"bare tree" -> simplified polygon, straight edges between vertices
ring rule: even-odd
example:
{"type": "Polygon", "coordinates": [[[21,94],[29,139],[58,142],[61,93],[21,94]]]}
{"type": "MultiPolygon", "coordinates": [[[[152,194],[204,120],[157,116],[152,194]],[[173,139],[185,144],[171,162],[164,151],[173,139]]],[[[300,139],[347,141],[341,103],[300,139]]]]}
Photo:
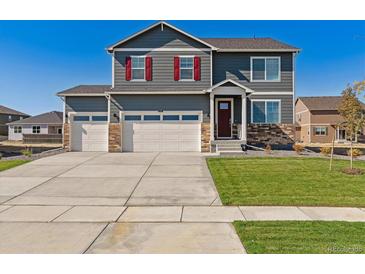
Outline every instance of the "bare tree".
{"type": "Polygon", "coordinates": [[[340,114],[344,120],[344,124],[343,125],[347,135],[350,139],[350,166],[353,170],[353,140],[356,139],[358,133],[363,127],[365,122],[362,107],[360,102],[357,96],[357,92],[362,89],[360,82],[356,82],[353,86],[348,86],[342,93],[342,99],[338,110],[340,114]]]}

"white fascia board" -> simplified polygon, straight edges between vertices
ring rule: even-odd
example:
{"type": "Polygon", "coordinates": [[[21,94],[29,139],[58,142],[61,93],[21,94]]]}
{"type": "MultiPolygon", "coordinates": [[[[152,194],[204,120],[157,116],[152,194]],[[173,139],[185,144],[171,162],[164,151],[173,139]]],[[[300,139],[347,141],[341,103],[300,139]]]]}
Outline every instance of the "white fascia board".
{"type": "Polygon", "coordinates": [[[71,96],[69,97],[76,96],[86,96],[84,97],[91,96],[104,96],[107,94],[105,93],[86,94],[79,94],[76,93],[72,94],[64,94],[56,95],[60,97],[64,97],[71,96]]]}
{"type": "Polygon", "coordinates": [[[114,49],[113,52],[174,52],[178,51],[185,52],[201,52],[203,51],[210,52],[213,50],[209,48],[116,48],[118,49],[114,49]]]}
{"type": "Polygon", "coordinates": [[[253,93],[254,91],[252,89],[248,88],[245,86],[231,79],[228,79],[224,80],[218,83],[207,90],[207,92],[211,92],[218,87],[222,86],[223,85],[228,82],[229,82],[241,88],[247,92],[248,93],[253,93]]]}
{"type": "Polygon", "coordinates": [[[217,52],[298,52],[301,50],[299,49],[217,49],[217,52]]]}
{"type": "Polygon", "coordinates": [[[259,92],[255,91],[251,94],[256,96],[257,95],[294,95],[293,92],[283,92],[285,91],[281,92],[280,91],[276,92],[259,92]]]}
{"type": "Polygon", "coordinates": [[[114,95],[136,95],[140,94],[142,95],[146,95],[151,94],[149,95],[154,95],[159,94],[157,95],[162,95],[167,94],[165,95],[174,94],[206,94],[206,91],[168,91],[164,92],[156,91],[150,91],[136,92],[130,91],[132,92],[126,91],[127,92],[120,91],[122,92],[107,92],[107,94],[114,95]]]}

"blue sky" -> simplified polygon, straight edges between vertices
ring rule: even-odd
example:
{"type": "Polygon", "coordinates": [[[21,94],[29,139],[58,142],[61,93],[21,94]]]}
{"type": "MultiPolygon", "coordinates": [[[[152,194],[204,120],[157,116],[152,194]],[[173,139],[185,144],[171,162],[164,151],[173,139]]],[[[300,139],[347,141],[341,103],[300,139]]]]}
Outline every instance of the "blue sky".
{"type": "MultiPolygon", "coordinates": [[[[105,50],[107,46],[146,27],[155,21],[0,21],[0,104],[34,115],[51,110],[62,109],[61,100],[55,96],[55,92],[80,84],[111,84],[111,59],[105,50]]],[[[355,80],[365,79],[365,21],[168,21],[174,25],[193,35],[200,37],[272,37],[303,49],[297,59],[297,96],[338,95],[345,86],[355,80]]]]}

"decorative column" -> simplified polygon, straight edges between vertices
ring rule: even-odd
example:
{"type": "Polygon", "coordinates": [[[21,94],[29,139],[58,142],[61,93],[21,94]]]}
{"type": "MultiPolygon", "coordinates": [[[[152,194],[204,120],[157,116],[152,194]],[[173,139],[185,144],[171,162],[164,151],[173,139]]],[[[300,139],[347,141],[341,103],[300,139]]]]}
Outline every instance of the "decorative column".
{"type": "Polygon", "coordinates": [[[214,102],[214,95],[211,91],[210,96],[210,140],[213,141],[214,139],[214,129],[215,119],[214,102]]]}
{"type": "Polygon", "coordinates": [[[246,94],[242,94],[241,96],[242,100],[241,109],[241,140],[243,141],[247,141],[247,101],[246,94]]]}

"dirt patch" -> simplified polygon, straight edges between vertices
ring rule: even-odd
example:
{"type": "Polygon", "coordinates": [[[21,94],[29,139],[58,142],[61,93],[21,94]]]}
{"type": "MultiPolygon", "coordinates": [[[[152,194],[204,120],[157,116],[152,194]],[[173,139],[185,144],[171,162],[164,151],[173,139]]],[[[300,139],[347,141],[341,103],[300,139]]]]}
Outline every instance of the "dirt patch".
{"type": "Polygon", "coordinates": [[[344,173],[350,175],[361,175],[365,173],[365,170],[357,168],[353,168],[353,169],[350,168],[346,168],[341,171],[344,173]]]}

